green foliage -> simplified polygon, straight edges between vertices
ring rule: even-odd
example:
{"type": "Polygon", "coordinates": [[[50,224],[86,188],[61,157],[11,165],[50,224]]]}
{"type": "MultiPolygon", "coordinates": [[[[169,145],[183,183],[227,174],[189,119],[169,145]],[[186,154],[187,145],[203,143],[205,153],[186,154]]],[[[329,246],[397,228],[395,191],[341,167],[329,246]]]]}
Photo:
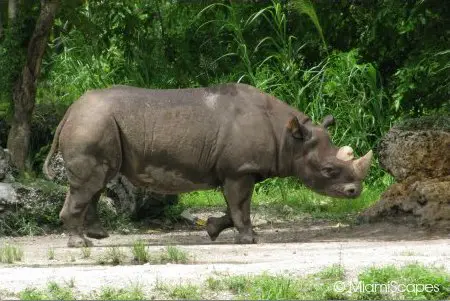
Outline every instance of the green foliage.
{"type": "Polygon", "coordinates": [[[92,250],[88,247],[84,247],[82,248],[81,249],[82,258],[85,259],[92,257],[91,256],[91,254],[92,250]]]}
{"type": "Polygon", "coordinates": [[[254,277],[242,276],[234,276],[227,279],[227,284],[229,289],[236,294],[252,300],[290,300],[299,299],[300,293],[294,279],[289,277],[279,276],[271,276],[263,274],[263,275],[254,277]]]}
{"type": "MultiPolygon", "coordinates": [[[[331,132],[333,140],[336,145],[351,145],[359,155],[365,154],[368,150],[373,149],[379,140],[390,127],[392,122],[392,108],[381,85],[376,69],[372,64],[358,62],[359,57],[356,51],[344,53],[335,53],[331,55],[320,65],[307,70],[302,76],[306,83],[300,87],[294,103],[297,107],[301,107],[314,120],[318,121],[325,115],[332,114],[338,122],[331,132]]],[[[383,173],[381,170],[372,169],[369,178],[369,182],[373,182],[377,178],[381,177],[383,173]]]]}
{"type": "Polygon", "coordinates": [[[188,263],[190,255],[185,251],[177,247],[173,246],[167,246],[165,250],[165,251],[160,254],[160,263],[171,263],[184,264],[188,263]]]}
{"type": "Polygon", "coordinates": [[[24,290],[19,293],[20,300],[74,300],[74,294],[70,286],[62,286],[55,282],[48,282],[46,290],[40,290],[36,288],[28,288],[24,290]]]}
{"type": "Polygon", "coordinates": [[[141,286],[137,285],[134,285],[129,288],[119,288],[121,289],[110,287],[102,287],[99,293],[91,294],[88,299],[99,300],[145,300],[144,292],[141,286]]]}
{"type": "Polygon", "coordinates": [[[369,268],[360,273],[357,280],[352,282],[345,278],[345,272],[341,266],[335,265],[325,268],[317,273],[301,277],[290,275],[273,275],[267,274],[230,276],[222,278],[215,277],[207,279],[207,287],[214,292],[229,290],[236,298],[250,300],[380,300],[444,300],[450,296],[449,285],[449,274],[442,269],[413,264],[402,267],[387,266],[369,268]],[[386,285],[390,283],[392,285],[389,292],[385,293],[371,287],[386,285]],[[401,293],[397,292],[401,285],[405,288],[407,284],[409,288],[404,290],[409,292],[401,293]],[[424,285],[428,285],[432,289],[424,293],[424,285]],[[413,292],[416,285],[417,293],[413,292]],[[357,289],[363,287],[366,289],[357,289]]]}
{"type": "Polygon", "coordinates": [[[48,259],[51,260],[55,259],[55,250],[54,248],[50,248],[49,250],[48,248],[47,255],[48,259]]]}
{"type": "Polygon", "coordinates": [[[201,288],[198,286],[190,284],[186,284],[184,285],[178,285],[168,288],[167,291],[168,295],[172,298],[178,300],[199,300],[203,299],[201,293],[201,288]]]}
{"type": "Polygon", "coordinates": [[[20,292],[19,295],[20,300],[45,300],[49,298],[42,292],[35,288],[26,288],[26,289],[20,292]]]}
{"type": "Polygon", "coordinates": [[[223,289],[223,285],[234,294],[241,298],[249,300],[316,300],[320,299],[325,300],[339,300],[345,298],[345,296],[333,291],[333,284],[337,281],[342,281],[344,278],[344,272],[342,268],[338,266],[331,266],[315,274],[304,277],[296,277],[288,275],[272,275],[266,274],[247,276],[233,276],[222,279],[215,279],[223,284],[215,283],[213,287],[223,289]]]}
{"type": "Polygon", "coordinates": [[[142,264],[148,262],[150,257],[146,246],[142,240],[138,240],[134,242],[133,245],[132,251],[134,259],[138,264],[142,264]]]}
{"type": "Polygon", "coordinates": [[[101,264],[108,264],[117,265],[121,264],[125,261],[126,257],[126,256],[123,250],[119,247],[108,247],[106,251],[98,259],[98,263],[101,264]]]}
{"type": "Polygon", "coordinates": [[[12,97],[13,87],[17,79],[23,68],[24,61],[25,61],[27,41],[31,38],[38,11],[36,4],[26,5],[19,3],[16,20],[11,24],[7,25],[4,31],[4,35],[0,40],[0,104],[12,104],[12,97]]]}
{"type": "MultiPolygon", "coordinates": [[[[283,179],[279,178],[268,179],[260,183],[256,184],[252,199],[252,204],[253,210],[269,211],[269,213],[286,218],[290,218],[306,214],[310,215],[317,218],[326,218],[334,220],[351,220],[360,212],[367,208],[379,199],[380,195],[387,187],[393,183],[393,178],[387,175],[385,175],[363,189],[361,196],[352,200],[346,200],[320,195],[303,186],[296,179],[290,178],[283,179]]],[[[171,208],[172,213],[173,211],[172,219],[177,219],[181,213],[186,208],[196,208],[215,207],[224,208],[225,202],[222,193],[218,191],[199,191],[181,195],[180,202],[171,208]]]]}
{"type": "Polygon", "coordinates": [[[427,267],[417,264],[410,264],[400,268],[393,266],[388,266],[380,268],[370,268],[358,276],[358,280],[365,285],[370,284],[387,284],[402,285],[406,288],[408,284],[410,289],[404,289],[396,294],[393,292],[384,292],[380,290],[361,292],[357,295],[358,299],[373,300],[383,300],[393,298],[406,300],[443,300],[450,297],[450,275],[444,269],[432,268],[427,267]],[[430,289],[424,289],[424,285],[431,286],[430,289]],[[415,290],[413,286],[417,286],[415,290]]]}
{"type": "Polygon", "coordinates": [[[308,16],[313,23],[317,30],[319,34],[325,48],[327,47],[323,33],[322,27],[321,26],[315,9],[311,1],[309,0],[295,0],[297,1],[293,1],[293,3],[294,7],[298,10],[300,14],[304,14],[308,16]]]}
{"type": "Polygon", "coordinates": [[[447,32],[450,19],[450,15],[447,9],[441,5],[441,1],[391,1],[385,1],[366,2],[359,4],[351,2],[317,2],[318,15],[329,16],[321,19],[325,34],[329,43],[339,50],[355,48],[359,49],[363,59],[373,63],[379,69],[383,79],[387,84],[387,93],[398,111],[396,115],[420,115],[444,108],[448,111],[449,96],[448,71],[448,46],[450,42],[450,38],[447,32]],[[336,10],[336,14],[329,13],[336,10]]]}
{"type": "Polygon", "coordinates": [[[0,263],[9,263],[9,264],[13,263],[17,261],[22,261],[23,257],[23,250],[18,246],[7,244],[6,244],[1,247],[0,248],[0,263]]]}

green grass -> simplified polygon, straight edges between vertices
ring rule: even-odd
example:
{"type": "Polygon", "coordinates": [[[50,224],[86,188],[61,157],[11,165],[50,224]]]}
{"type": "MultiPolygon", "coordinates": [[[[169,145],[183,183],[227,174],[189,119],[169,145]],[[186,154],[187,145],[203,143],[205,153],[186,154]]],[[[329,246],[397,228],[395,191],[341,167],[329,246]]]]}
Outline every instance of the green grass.
{"type": "Polygon", "coordinates": [[[177,247],[173,246],[167,246],[165,250],[159,256],[159,262],[162,263],[171,263],[184,264],[188,263],[190,258],[189,254],[185,251],[177,247]]]}
{"type": "Polygon", "coordinates": [[[49,282],[47,286],[46,290],[41,290],[34,288],[28,288],[19,293],[19,298],[22,300],[74,300],[75,298],[73,291],[73,287],[67,286],[62,286],[55,282],[49,282]]]}
{"type": "Polygon", "coordinates": [[[440,269],[413,264],[398,268],[393,266],[377,268],[370,268],[360,273],[356,282],[352,283],[345,280],[345,271],[339,265],[334,265],[314,274],[303,277],[297,277],[285,275],[272,275],[266,274],[233,276],[221,278],[208,278],[205,286],[210,290],[215,292],[228,290],[239,299],[260,300],[277,300],[300,299],[315,300],[319,299],[326,300],[348,299],[355,300],[384,300],[388,299],[403,300],[431,300],[448,299],[450,295],[450,274],[440,269]],[[418,291],[423,284],[429,284],[431,292],[415,292],[397,293],[393,292],[387,293],[376,291],[369,291],[372,284],[385,285],[395,283],[399,285],[418,285],[418,291]],[[364,284],[366,291],[357,291],[358,284],[364,284]],[[335,285],[343,282],[345,289],[341,291],[335,285]]]}
{"type": "MultiPolygon", "coordinates": [[[[161,292],[169,299],[187,299],[191,300],[204,299],[209,299],[213,296],[225,296],[221,292],[235,299],[260,300],[384,300],[444,300],[450,298],[450,274],[441,268],[427,267],[417,264],[410,264],[402,267],[387,266],[367,268],[360,273],[355,281],[351,282],[345,278],[345,272],[340,265],[333,265],[313,274],[300,277],[286,274],[273,275],[265,273],[256,275],[220,276],[209,277],[203,285],[188,283],[173,285],[157,282],[155,290],[161,292]],[[397,293],[392,290],[388,293],[370,289],[375,285],[414,285],[417,292],[409,292],[397,293]],[[430,292],[423,292],[424,285],[430,285],[430,292]],[[344,284],[344,290],[339,290],[336,284],[344,284]],[[364,292],[358,289],[361,285],[366,288],[364,292]]],[[[76,298],[95,300],[140,300],[149,299],[155,297],[146,295],[140,285],[133,285],[121,288],[105,286],[84,296],[77,295],[74,281],[61,285],[50,281],[45,289],[28,288],[16,295],[22,300],[70,300],[76,298]]],[[[10,292],[4,294],[9,296],[10,292]]]]}
{"type": "Polygon", "coordinates": [[[131,285],[133,286],[123,289],[119,289],[111,287],[102,287],[98,293],[94,293],[90,295],[87,299],[100,300],[146,300],[142,287],[139,285],[131,285]]]}
{"type": "Polygon", "coordinates": [[[203,299],[201,292],[202,290],[198,285],[188,284],[183,284],[174,286],[166,287],[162,286],[162,291],[166,293],[170,298],[177,300],[198,300],[203,299]]]}
{"type": "Polygon", "coordinates": [[[47,252],[48,259],[51,260],[55,259],[55,250],[52,248],[50,248],[47,252]]]}
{"type": "MultiPolygon", "coordinates": [[[[355,199],[339,199],[321,195],[316,193],[300,184],[292,179],[270,179],[256,186],[252,198],[252,207],[255,209],[269,209],[272,213],[289,218],[296,215],[309,214],[315,218],[324,218],[338,220],[343,220],[351,218],[377,201],[382,193],[393,181],[390,176],[385,175],[375,183],[364,187],[361,196],[355,199]]],[[[182,212],[184,208],[191,208],[196,209],[218,207],[225,207],[225,202],[222,193],[215,190],[201,191],[184,194],[181,196],[180,201],[172,211],[182,212]]]]}
{"type": "Polygon", "coordinates": [[[118,265],[123,263],[126,258],[126,256],[122,249],[119,247],[109,247],[105,252],[105,253],[101,255],[98,259],[98,263],[101,264],[107,264],[118,265]]]}
{"type": "Polygon", "coordinates": [[[9,263],[9,264],[13,263],[17,261],[22,261],[23,259],[24,254],[22,249],[18,246],[11,245],[9,244],[4,244],[0,249],[0,262],[3,263],[9,263]]]}
{"type": "MultiPolygon", "coordinates": [[[[273,275],[265,274],[249,276],[233,276],[225,278],[223,281],[228,290],[240,298],[255,300],[281,300],[304,299],[342,299],[342,295],[334,292],[332,288],[332,284],[343,279],[344,275],[343,269],[338,266],[331,266],[318,273],[304,277],[296,277],[285,275],[273,275]]],[[[222,284],[214,284],[219,287],[222,284]]]]}
{"type": "Polygon", "coordinates": [[[149,261],[150,257],[146,246],[142,240],[138,240],[133,243],[132,251],[133,255],[135,261],[139,264],[145,263],[149,261]]]}
{"type": "Polygon", "coordinates": [[[46,289],[27,288],[19,293],[18,296],[21,300],[72,300],[76,299],[95,300],[146,300],[142,287],[138,285],[134,285],[124,288],[114,288],[107,286],[100,288],[99,291],[94,291],[86,296],[80,296],[76,294],[75,288],[73,282],[65,285],[61,285],[55,282],[48,282],[46,289]]]}
{"type": "Polygon", "coordinates": [[[26,288],[26,289],[20,292],[19,295],[20,300],[48,300],[52,298],[48,297],[47,296],[44,292],[39,290],[35,288],[26,288]]]}
{"type": "Polygon", "coordinates": [[[91,249],[88,247],[85,247],[81,248],[81,250],[82,258],[85,259],[90,258],[91,254],[91,249]]]}
{"type": "Polygon", "coordinates": [[[361,292],[356,294],[359,299],[365,299],[376,300],[389,299],[426,300],[442,300],[450,298],[450,274],[442,269],[429,267],[418,264],[410,264],[403,267],[388,266],[380,268],[370,268],[359,275],[358,280],[366,285],[376,283],[386,284],[393,283],[403,286],[405,292],[391,293],[387,293],[379,291],[369,291],[361,292]],[[429,288],[424,288],[425,285],[430,286],[429,288]]]}
{"type": "Polygon", "coordinates": [[[296,280],[290,277],[282,276],[273,276],[262,274],[264,275],[252,276],[233,276],[226,280],[227,287],[235,294],[242,298],[254,300],[280,300],[299,299],[300,295],[299,288],[298,290],[299,285],[296,280]]]}

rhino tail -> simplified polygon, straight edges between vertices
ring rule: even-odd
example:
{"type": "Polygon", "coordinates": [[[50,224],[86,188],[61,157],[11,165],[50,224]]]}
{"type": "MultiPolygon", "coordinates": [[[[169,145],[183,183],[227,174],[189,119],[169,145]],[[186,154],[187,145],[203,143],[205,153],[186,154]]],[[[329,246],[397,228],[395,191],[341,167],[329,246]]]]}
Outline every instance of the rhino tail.
{"type": "Polygon", "coordinates": [[[59,143],[59,139],[60,133],[68,117],[70,109],[70,106],[69,108],[66,112],[63,118],[60,122],[55,132],[54,138],[49,152],[44,162],[43,167],[43,172],[47,179],[52,180],[54,180],[53,179],[55,175],[53,169],[49,168],[49,164],[54,154],[58,149],[59,143]]]}

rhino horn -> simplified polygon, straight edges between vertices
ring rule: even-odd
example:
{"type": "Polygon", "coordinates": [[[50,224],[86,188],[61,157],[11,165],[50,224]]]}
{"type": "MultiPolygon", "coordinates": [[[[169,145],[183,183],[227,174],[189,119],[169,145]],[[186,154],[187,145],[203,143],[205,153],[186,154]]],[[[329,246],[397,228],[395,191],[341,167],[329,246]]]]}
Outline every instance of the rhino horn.
{"type": "Polygon", "coordinates": [[[336,155],[337,159],[344,161],[349,161],[353,159],[354,158],[353,153],[353,149],[349,146],[342,146],[338,151],[336,155]]]}
{"type": "Polygon", "coordinates": [[[368,172],[371,165],[371,160],[373,156],[373,153],[371,149],[369,152],[362,157],[354,161],[353,162],[353,167],[355,172],[358,177],[362,179],[366,177],[368,172]]]}

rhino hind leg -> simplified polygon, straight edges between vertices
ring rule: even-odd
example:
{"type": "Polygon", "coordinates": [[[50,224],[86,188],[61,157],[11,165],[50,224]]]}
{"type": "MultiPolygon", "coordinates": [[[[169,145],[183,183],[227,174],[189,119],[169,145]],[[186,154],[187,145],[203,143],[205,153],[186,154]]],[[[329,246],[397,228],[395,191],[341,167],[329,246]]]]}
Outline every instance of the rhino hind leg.
{"type": "Polygon", "coordinates": [[[102,239],[108,237],[109,235],[106,230],[102,227],[101,222],[98,215],[98,202],[102,191],[98,191],[93,197],[90,204],[88,206],[85,219],[85,223],[84,227],[86,236],[90,238],[98,239],[102,239]]]}
{"type": "Polygon", "coordinates": [[[206,228],[207,232],[210,237],[211,241],[215,241],[216,239],[222,231],[226,229],[234,226],[233,222],[229,214],[229,212],[226,212],[228,213],[221,217],[212,217],[208,218],[206,228]]]}
{"type": "Polygon", "coordinates": [[[231,218],[235,227],[237,227],[238,233],[234,241],[239,244],[247,244],[256,243],[257,241],[251,222],[250,213],[250,205],[254,184],[254,179],[250,176],[245,176],[238,179],[226,179],[224,186],[224,195],[228,205],[231,218]]]}
{"type": "Polygon", "coordinates": [[[70,188],[66,198],[64,205],[60,213],[60,218],[63,222],[66,232],[69,236],[68,247],[84,247],[91,246],[92,242],[85,238],[83,232],[83,221],[89,204],[88,202],[92,196],[81,190],[71,187],[70,188]]]}
{"type": "MultiPolygon", "coordinates": [[[[104,187],[108,179],[107,175],[112,174],[108,166],[99,162],[93,156],[78,156],[71,160],[67,160],[66,164],[70,186],[64,205],[60,213],[60,217],[69,236],[68,247],[84,247],[93,244],[84,237],[84,227],[87,213],[92,203],[104,187]]],[[[92,219],[92,211],[88,217],[92,219]]],[[[94,205],[91,210],[96,209],[94,205]]]]}

